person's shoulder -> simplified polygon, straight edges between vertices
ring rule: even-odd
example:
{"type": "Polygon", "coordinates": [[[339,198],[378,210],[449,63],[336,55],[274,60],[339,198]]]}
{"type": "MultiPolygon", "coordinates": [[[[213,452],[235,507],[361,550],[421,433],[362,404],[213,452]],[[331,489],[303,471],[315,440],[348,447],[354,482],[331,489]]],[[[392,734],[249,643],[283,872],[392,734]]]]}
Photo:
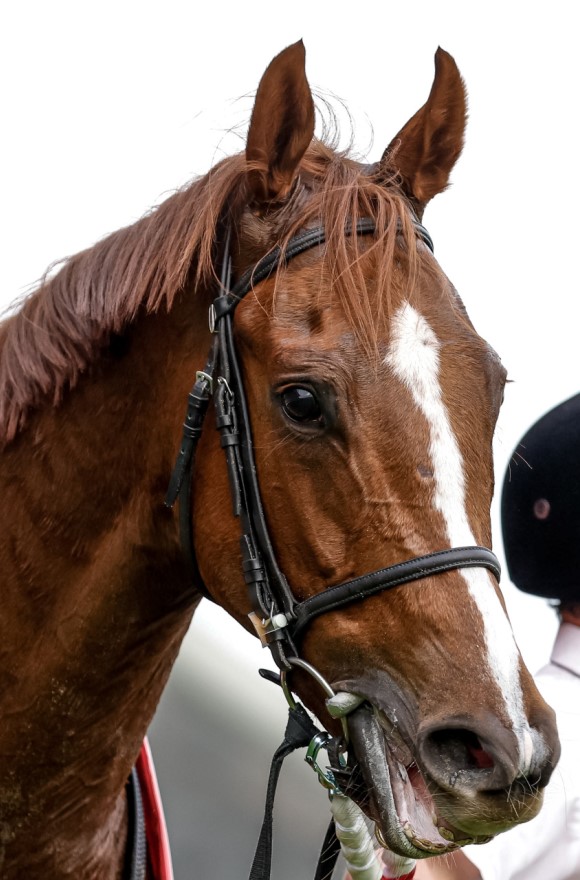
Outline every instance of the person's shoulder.
{"type": "MultiPolygon", "coordinates": [[[[548,695],[552,694],[557,697],[565,697],[580,694],[580,677],[568,669],[553,662],[549,662],[537,672],[534,678],[538,687],[545,699],[548,699],[548,695]]],[[[569,708],[576,708],[576,704],[572,704],[569,708]]]]}
{"type": "MultiPolygon", "coordinates": [[[[552,707],[556,714],[559,735],[563,745],[567,741],[580,745],[580,678],[568,670],[550,663],[541,670],[535,677],[536,684],[546,702],[552,707]]],[[[578,757],[576,752],[575,758],[576,762],[578,757]]]]}

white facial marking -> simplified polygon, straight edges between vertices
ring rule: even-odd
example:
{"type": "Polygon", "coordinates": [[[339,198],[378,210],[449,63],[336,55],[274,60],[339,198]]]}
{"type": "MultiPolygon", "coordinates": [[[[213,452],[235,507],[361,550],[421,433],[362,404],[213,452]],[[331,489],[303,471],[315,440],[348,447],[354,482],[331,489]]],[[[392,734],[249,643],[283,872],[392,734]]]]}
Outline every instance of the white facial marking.
{"type": "MultiPolygon", "coordinates": [[[[415,403],[427,420],[430,436],[429,452],[431,457],[435,483],[434,506],[443,516],[450,546],[468,546],[477,544],[468,520],[465,503],[465,481],[462,455],[453,432],[442,396],[439,378],[440,344],[428,321],[406,302],[393,317],[391,341],[385,362],[411,393],[415,403]]],[[[523,706],[523,700],[519,676],[519,658],[511,627],[486,571],[480,568],[458,570],[466,582],[482,618],[489,668],[505,701],[507,712],[520,738],[521,770],[527,769],[530,763],[529,746],[529,728],[523,706]]]]}
{"type": "Polygon", "coordinates": [[[530,770],[534,754],[534,742],[530,732],[526,729],[523,733],[523,746],[524,750],[523,763],[523,772],[526,773],[530,770]]]}

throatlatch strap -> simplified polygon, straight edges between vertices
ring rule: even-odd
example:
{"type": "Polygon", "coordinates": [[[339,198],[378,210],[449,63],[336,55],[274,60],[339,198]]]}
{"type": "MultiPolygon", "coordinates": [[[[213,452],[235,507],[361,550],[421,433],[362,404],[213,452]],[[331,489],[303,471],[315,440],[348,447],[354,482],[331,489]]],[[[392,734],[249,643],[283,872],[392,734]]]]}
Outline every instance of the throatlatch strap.
{"type": "Polygon", "coordinates": [[[273,807],[277,784],[283,762],[286,757],[298,748],[308,746],[312,739],[320,732],[312,722],[301,704],[289,709],[289,715],[284,740],[274,754],[270,770],[263,823],[250,873],[249,880],[270,880],[271,872],[272,849],[273,807]]]}

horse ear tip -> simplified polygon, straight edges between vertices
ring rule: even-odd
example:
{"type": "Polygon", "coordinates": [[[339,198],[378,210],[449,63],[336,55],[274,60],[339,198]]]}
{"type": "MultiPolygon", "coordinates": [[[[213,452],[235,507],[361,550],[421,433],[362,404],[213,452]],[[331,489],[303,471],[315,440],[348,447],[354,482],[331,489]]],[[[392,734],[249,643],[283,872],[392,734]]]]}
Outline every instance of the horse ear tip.
{"type": "Polygon", "coordinates": [[[435,55],[435,65],[436,71],[448,71],[450,75],[459,74],[458,66],[453,55],[438,45],[435,55]]]}
{"type": "Polygon", "coordinates": [[[273,60],[273,63],[279,60],[284,61],[287,63],[305,63],[306,52],[304,42],[302,38],[288,45],[283,49],[279,53],[273,60]]]}
{"type": "Polygon", "coordinates": [[[435,61],[441,63],[450,62],[455,64],[454,58],[449,52],[438,45],[435,55],[435,61]]]}
{"type": "Polygon", "coordinates": [[[303,38],[301,38],[289,46],[288,49],[298,53],[302,56],[305,56],[306,50],[303,38]]]}

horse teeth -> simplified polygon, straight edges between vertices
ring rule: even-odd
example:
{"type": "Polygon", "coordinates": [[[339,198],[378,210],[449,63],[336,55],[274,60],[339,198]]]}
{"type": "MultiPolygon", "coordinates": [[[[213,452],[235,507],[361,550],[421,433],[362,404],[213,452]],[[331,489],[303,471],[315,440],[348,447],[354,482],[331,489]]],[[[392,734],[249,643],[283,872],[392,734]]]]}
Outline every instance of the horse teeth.
{"type": "Polygon", "coordinates": [[[434,842],[427,839],[414,837],[414,842],[421,848],[428,851],[433,852],[439,850],[443,852],[447,851],[448,847],[434,842]]]}
{"type": "MultiPolygon", "coordinates": [[[[409,841],[419,848],[429,852],[434,855],[442,854],[450,851],[450,847],[446,845],[438,843],[428,839],[418,837],[415,833],[408,819],[402,826],[402,829],[409,841]]],[[[452,837],[449,842],[451,843],[455,843],[452,837]]],[[[447,829],[443,829],[449,834],[452,834],[447,829]]],[[[452,848],[455,849],[456,845],[452,848]]]]}
{"type": "Polygon", "coordinates": [[[456,842],[454,834],[450,830],[443,826],[439,826],[438,829],[439,833],[444,839],[454,843],[456,842]]]}

